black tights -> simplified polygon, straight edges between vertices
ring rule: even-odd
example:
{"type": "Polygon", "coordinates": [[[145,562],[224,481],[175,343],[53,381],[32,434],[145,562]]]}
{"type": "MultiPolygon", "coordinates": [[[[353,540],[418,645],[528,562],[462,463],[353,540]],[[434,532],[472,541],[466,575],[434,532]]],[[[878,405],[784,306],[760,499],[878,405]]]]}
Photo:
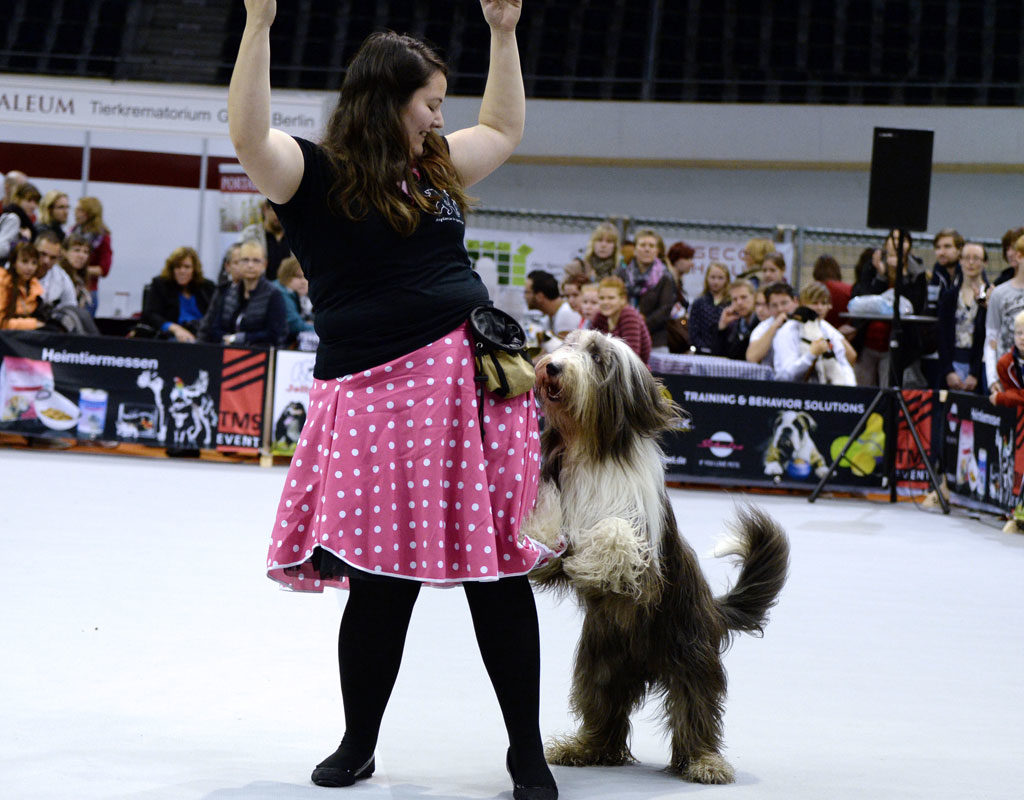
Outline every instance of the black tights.
{"type": "MultiPolygon", "coordinates": [[[[420,590],[420,583],[410,580],[350,572],[350,591],[340,627],[338,652],[346,727],[343,743],[331,760],[336,764],[357,767],[366,761],[375,749],[382,717],[398,674],[411,613],[420,590]]],[[[536,609],[530,584],[524,575],[492,582],[466,582],[464,586],[480,651],[498,700],[507,730],[518,782],[535,785],[554,783],[545,762],[539,728],[539,636],[536,609]]]]}

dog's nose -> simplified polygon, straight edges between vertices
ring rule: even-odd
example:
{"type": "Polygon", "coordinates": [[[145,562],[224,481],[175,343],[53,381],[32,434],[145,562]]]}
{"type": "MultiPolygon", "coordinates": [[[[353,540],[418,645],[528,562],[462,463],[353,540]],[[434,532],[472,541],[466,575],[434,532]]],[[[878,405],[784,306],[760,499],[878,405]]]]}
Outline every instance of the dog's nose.
{"type": "Polygon", "coordinates": [[[556,377],[560,374],[562,370],[561,366],[550,361],[546,366],[546,372],[549,377],[556,377]]]}

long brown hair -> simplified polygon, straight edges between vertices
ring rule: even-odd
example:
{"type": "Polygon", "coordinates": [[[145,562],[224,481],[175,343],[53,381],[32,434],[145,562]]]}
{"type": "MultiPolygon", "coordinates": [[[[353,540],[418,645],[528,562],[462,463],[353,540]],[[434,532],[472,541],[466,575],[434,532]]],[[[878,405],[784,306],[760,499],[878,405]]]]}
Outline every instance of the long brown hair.
{"type": "MultiPolygon", "coordinates": [[[[11,290],[7,300],[7,306],[5,315],[8,319],[17,316],[17,308],[22,280],[16,269],[16,262],[24,255],[38,263],[38,250],[31,242],[18,242],[11,251],[10,258],[6,268],[11,280],[11,290]]],[[[23,282],[28,287],[31,283],[31,279],[23,282]]]]}
{"type": "MultiPolygon", "coordinates": [[[[390,32],[372,34],[363,43],[350,64],[322,144],[332,161],[336,174],[329,201],[334,212],[353,220],[363,219],[371,209],[377,210],[395,230],[404,236],[410,235],[419,224],[419,212],[436,213],[435,205],[420,190],[410,161],[409,144],[401,114],[414,92],[425,86],[437,72],[447,76],[447,66],[430,47],[415,38],[390,32]]],[[[423,153],[416,165],[434,187],[447,192],[464,214],[469,204],[449,155],[446,141],[432,130],[423,143],[423,153]]]]}
{"type": "Polygon", "coordinates": [[[103,207],[101,202],[98,198],[90,196],[86,196],[79,199],[78,205],[87,215],[86,221],[77,227],[82,231],[90,235],[102,234],[106,234],[110,232],[103,219],[103,207]]]}
{"type": "Polygon", "coordinates": [[[188,285],[193,290],[202,284],[204,279],[201,261],[195,249],[187,246],[180,246],[171,252],[167,258],[163,269],[158,277],[174,282],[174,269],[187,258],[191,259],[193,266],[193,275],[188,285]]]}

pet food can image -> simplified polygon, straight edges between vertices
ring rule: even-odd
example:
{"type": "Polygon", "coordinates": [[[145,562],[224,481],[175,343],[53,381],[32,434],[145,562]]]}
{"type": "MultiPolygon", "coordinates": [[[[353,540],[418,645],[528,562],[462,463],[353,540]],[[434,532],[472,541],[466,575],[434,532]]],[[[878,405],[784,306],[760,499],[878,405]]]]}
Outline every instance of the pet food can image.
{"type": "Polygon", "coordinates": [[[983,500],[986,492],[987,466],[987,451],[983,448],[979,448],[977,456],[978,482],[976,489],[978,496],[983,500]]]}
{"type": "Polygon", "coordinates": [[[79,394],[79,407],[80,415],[78,425],[78,435],[84,438],[94,438],[102,436],[105,428],[108,402],[108,394],[106,390],[90,388],[82,388],[79,394]]]}

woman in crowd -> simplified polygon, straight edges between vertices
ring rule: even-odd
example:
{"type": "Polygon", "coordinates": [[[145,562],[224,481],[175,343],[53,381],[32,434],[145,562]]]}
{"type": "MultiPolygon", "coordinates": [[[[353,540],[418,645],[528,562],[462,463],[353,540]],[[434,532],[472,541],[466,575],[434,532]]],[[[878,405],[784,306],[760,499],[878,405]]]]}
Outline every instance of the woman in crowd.
{"type": "Polygon", "coordinates": [[[1013,278],[993,288],[988,294],[986,306],[986,340],[983,353],[985,369],[985,379],[990,383],[986,390],[991,394],[992,390],[1001,391],[1006,387],[1001,382],[997,369],[997,360],[1004,354],[1010,352],[1014,345],[1014,321],[1018,313],[1024,310],[1024,234],[1013,245],[1016,257],[1014,261],[1015,271],[1013,278]]]}
{"type": "Polygon", "coordinates": [[[595,316],[599,313],[599,304],[598,300],[599,288],[598,283],[589,283],[581,286],[580,295],[580,312],[582,319],[581,328],[586,329],[592,329],[595,316]]]}
{"type": "Polygon", "coordinates": [[[215,289],[214,284],[203,276],[201,261],[196,251],[190,247],[178,247],[167,257],[163,270],[150,284],[142,314],[142,321],[157,331],[159,335],[186,343],[195,342],[199,324],[209,308],[215,289]]]}
{"type": "Polygon", "coordinates": [[[940,374],[948,388],[968,392],[987,388],[983,376],[983,348],[985,336],[986,296],[989,286],[985,270],[987,255],[983,246],[976,243],[965,243],[961,249],[960,261],[963,279],[959,288],[954,287],[940,294],[937,309],[938,321],[936,326],[940,374]]]}
{"type": "MultiPolygon", "coordinates": [[[[560,285],[560,289],[561,293],[573,311],[582,316],[581,299],[581,288],[589,282],[585,275],[581,272],[565,276],[560,285]]],[[[582,327],[583,320],[581,320],[580,327],[582,327]]]]}
{"type": "Polygon", "coordinates": [[[287,319],[284,298],[265,277],[267,259],[263,244],[253,239],[240,243],[237,257],[239,280],[216,291],[205,316],[200,324],[199,337],[202,341],[229,344],[283,345],[287,337],[287,319]]]}
{"type": "Polygon", "coordinates": [[[70,204],[68,195],[57,190],[50,190],[43,197],[39,205],[39,220],[34,228],[37,236],[44,231],[51,230],[59,237],[59,241],[63,241],[66,236],[64,227],[67,223],[70,211],[70,204]]]}
{"type": "Polygon", "coordinates": [[[775,252],[774,244],[769,238],[751,238],[740,253],[740,257],[744,264],[744,268],[741,274],[736,277],[751,280],[756,288],[760,285],[760,274],[765,257],[770,253],[775,252]]]}
{"type": "Polygon", "coordinates": [[[849,300],[851,296],[852,286],[842,280],[842,273],[840,263],[832,256],[824,253],[816,259],[812,272],[813,279],[825,285],[829,291],[831,298],[831,307],[828,313],[827,320],[832,326],[846,333],[843,329],[845,322],[839,315],[847,311],[849,300]]]}
{"type": "Polygon", "coordinates": [[[26,182],[15,187],[12,192],[12,200],[0,210],[0,264],[7,262],[16,244],[20,242],[31,242],[33,238],[34,224],[33,220],[40,198],[40,193],[33,184],[26,182]]]}
{"type": "Polygon", "coordinates": [[[694,300],[690,308],[688,326],[692,351],[702,354],[709,354],[713,351],[718,334],[718,322],[723,309],[730,301],[727,290],[729,282],[729,275],[727,267],[718,261],[708,265],[705,275],[704,292],[694,300]]]}
{"type": "Polygon", "coordinates": [[[765,286],[779,282],[789,283],[786,273],[786,264],[785,257],[780,253],[774,251],[765,255],[764,259],[761,266],[760,285],[765,286]]]}
{"type": "Polygon", "coordinates": [[[285,304],[288,332],[287,343],[293,343],[297,340],[299,332],[315,330],[312,321],[304,318],[302,308],[302,298],[308,294],[308,282],[302,272],[300,264],[293,255],[281,261],[278,270],[277,279],[271,283],[282,294],[285,304]]]}
{"type": "Polygon", "coordinates": [[[92,299],[87,287],[87,269],[90,252],[89,238],[76,234],[70,234],[62,241],[59,265],[68,275],[74,284],[78,306],[83,309],[88,309],[92,299]]]}
{"type": "Polygon", "coordinates": [[[566,268],[566,277],[581,271],[591,283],[614,274],[621,262],[619,230],[610,222],[603,222],[596,227],[591,235],[582,258],[570,263],[566,268]]]}
{"type": "Polygon", "coordinates": [[[370,35],[350,63],[322,145],[270,129],[270,27],[276,12],[274,0],[246,0],[247,18],[229,90],[229,129],[237,156],[254,184],[272,201],[309,281],[320,336],[306,425],[287,477],[267,562],[269,576],[297,590],[322,591],[324,585],[349,588],[338,645],[346,733],[338,749],[313,770],[314,783],[340,787],[371,776],[381,719],[397,675],[411,613],[422,583],[464,586],[478,641],[510,738],[506,760],[518,800],[554,800],[558,791],[544,758],[539,726],[539,631],[528,573],[544,555],[538,545],[518,538],[519,524],[534,502],[539,470],[539,442],[532,396],[482,398],[488,413],[479,411],[467,319],[472,309],[489,303],[486,289],[473,272],[464,244],[467,189],[505,162],[522,137],[526,105],[515,32],[521,9],[518,0],[480,0],[491,38],[490,65],[477,125],[441,137],[447,66],[421,41],[389,32],[370,35]]]}
{"type": "Polygon", "coordinates": [[[80,198],[74,210],[75,222],[72,232],[87,237],[90,243],[90,254],[86,270],[87,276],[87,287],[91,295],[90,313],[95,316],[98,305],[98,281],[109,274],[112,263],[111,233],[103,218],[103,207],[98,198],[88,196],[80,198]]]}
{"type": "Polygon", "coordinates": [[[34,245],[28,242],[19,242],[14,245],[8,265],[0,271],[0,328],[18,330],[37,330],[43,326],[43,322],[36,316],[44,289],[35,277],[38,266],[38,253],[34,245]]]}
{"type": "Polygon", "coordinates": [[[611,334],[626,341],[646,365],[649,360],[652,344],[649,331],[641,315],[629,304],[626,284],[619,278],[614,276],[600,280],[598,287],[598,312],[592,320],[592,329],[611,334]]]}
{"type": "Polygon", "coordinates": [[[664,246],[660,238],[653,230],[643,229],[636,234],[634,258],[615,273],[625,284],[630,305],[638,310],[647,325],[653,347],[664,347],[667,343],[666,323],[677,300],[675,281],[670,271],[659,256],[659,249],[664,246]]]}

